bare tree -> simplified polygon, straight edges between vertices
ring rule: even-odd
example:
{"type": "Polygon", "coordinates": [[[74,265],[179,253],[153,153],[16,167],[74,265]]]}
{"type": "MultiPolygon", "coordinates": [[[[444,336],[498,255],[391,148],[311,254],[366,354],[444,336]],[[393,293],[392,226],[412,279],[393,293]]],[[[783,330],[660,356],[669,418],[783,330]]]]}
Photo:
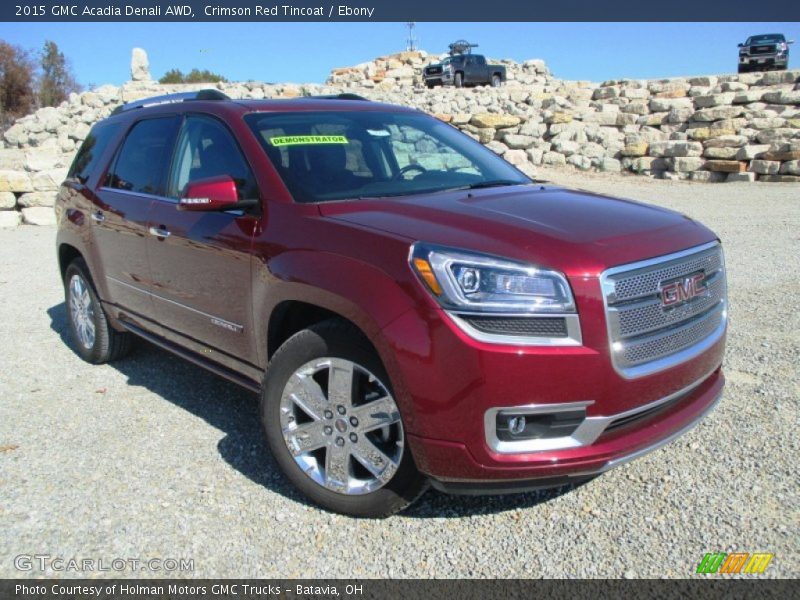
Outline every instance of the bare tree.
{"type": "Polygon", "coordinates": [[[5,127],[13,120],[30,112],[35,103],[34,80],[35,67],[28,52],[23,49],[0,40],[0,126],[5,127]]]}

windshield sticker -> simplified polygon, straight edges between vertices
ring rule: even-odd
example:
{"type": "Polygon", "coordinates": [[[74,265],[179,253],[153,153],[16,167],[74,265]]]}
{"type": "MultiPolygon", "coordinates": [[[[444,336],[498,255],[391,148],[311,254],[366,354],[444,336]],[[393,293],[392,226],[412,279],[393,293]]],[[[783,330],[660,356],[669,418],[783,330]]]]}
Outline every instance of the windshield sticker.
{"type": "Polygon", "coordinates": [[[381,130],[367,129],[367,132],[371,135],[377,137],[386,137],[391,135],[390,131],[385,130],[381,130]]]}
{"type": "Polygon", "coordinates": [[[274,146],[304,145],[323,144],[347,144],[348,140],[345,136],[337,135],[301,135],[299,136],[283,136],[270,138],[270,143],[274,146]]]}

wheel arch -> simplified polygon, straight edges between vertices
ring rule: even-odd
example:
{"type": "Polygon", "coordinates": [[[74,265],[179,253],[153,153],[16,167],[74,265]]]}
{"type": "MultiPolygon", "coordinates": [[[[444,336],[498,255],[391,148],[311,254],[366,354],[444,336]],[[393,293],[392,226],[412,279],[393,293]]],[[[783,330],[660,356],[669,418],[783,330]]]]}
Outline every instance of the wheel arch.
{"type": "Polygon", "coordinates": [[[77,258],[85,258],[79,249],[71,244],[64,242],[58,245],[58,258],[59,268],[62,281],[70,264],[77,258]]]}

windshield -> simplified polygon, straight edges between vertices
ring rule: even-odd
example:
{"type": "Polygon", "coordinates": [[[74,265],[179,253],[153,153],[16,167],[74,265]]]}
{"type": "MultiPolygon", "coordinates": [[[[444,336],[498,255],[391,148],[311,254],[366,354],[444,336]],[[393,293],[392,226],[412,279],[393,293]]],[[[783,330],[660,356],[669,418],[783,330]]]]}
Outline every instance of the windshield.
{"type": "Polygon", "coordinates": [[[488,187],[531,183],[530,179],[492,152],[446,123],[420,113],[362,111],[335,112],[331,111],[305,112],[251,113],[245,119],[297,202],[318,202],[369,197],[388,197],[437,192],[451,189],[488,187]]]}
{"type": "Polygon", "coordinates": [[[750,45],[766,43],[776,43],[783,42],[785,39],[782,34],[765,34],[749,37],[745,45],[750,45]]]}

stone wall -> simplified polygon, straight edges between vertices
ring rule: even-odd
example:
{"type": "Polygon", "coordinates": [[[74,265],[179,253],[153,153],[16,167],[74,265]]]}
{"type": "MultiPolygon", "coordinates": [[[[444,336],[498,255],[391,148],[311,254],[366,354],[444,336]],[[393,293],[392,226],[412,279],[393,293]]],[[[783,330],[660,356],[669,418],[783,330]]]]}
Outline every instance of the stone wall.
{"type": "MultiPolygon", "coordinates": [[[[441,58],[420,52],[405,52],[344,69],[334,69],[325,85],[271,84],[256,82],[224,83],[215,86],[233,98],[284,98],[344,92],[357,93],[374,100],[406,105],[431,113],[477,139],[532,176],[538,165],[638,174],[664,178],[711,182],[733,181],[800,182],[800,70],[659,80],[614,80],[600,84],[553,78],[543,61],[499,61],[507,66],[509,80],[502,88],[426,89],[418,79],[422,66],[441,58]]],[[[3,133],[0,151],[0,226],[52,223],[54,195],[73,157],[94,122],[108,115],[119,104],[150,96],[211,86],[161,85],[151,80],[141,55],[134,55],[133,80],[122,86],[105,86],[73,96],[59,107],[45,108],[20,119],[3,133]]]]}

